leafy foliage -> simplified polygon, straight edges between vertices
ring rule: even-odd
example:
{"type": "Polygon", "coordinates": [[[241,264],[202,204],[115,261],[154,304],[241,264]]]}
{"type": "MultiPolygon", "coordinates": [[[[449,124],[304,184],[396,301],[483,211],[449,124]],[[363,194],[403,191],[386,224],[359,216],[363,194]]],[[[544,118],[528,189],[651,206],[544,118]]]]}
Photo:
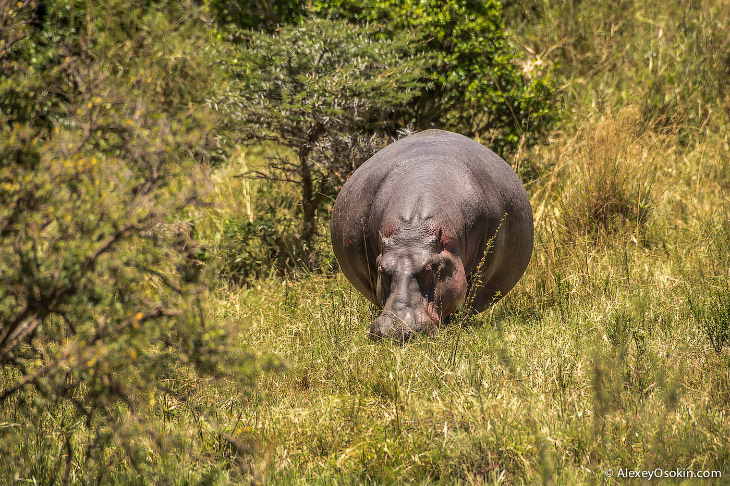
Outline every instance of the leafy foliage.
{"type": "Polygon", "coordinates": [[[296,207],[296,199],[277,192],[272,181],[261,180],[255,191],[254,198],[261,203],[252,210],[252,214],[236,214],[226,219],[219,238],[220,272],[222,276],[240,284],[250,283],[259,278],[264,278],[272,274],[303,267],[303,262],[306,257],[299,238],[299,224],[296,207]]]}
{"type": "Polygon", "coordinates": [[[403,109],[417,95],[423,83],[421,76],[429,58],[408,55],[409,43],[414,40],[405,34],[391,39],[378,39],[371,28],[351,25],[342,21],[310,19],[297,26],[283,27],[276,35],[254,32],[247,33],[248,42],[238,50],[228,66],[233,78],[227,90],[213,103],[226,117],[235,121],[242,138],[252,143],[271,141],[286,149],[271,159],[268,169],[254,172],[258,176],[296,184],[301,192],[302,222],[301,237],[306,248],[311,249],[316,230],[315,219],[325,198],[332,196],[352,171],[386,142],[387,136],[380,121],[403,109]]]}
{"type": "Polygon", "coordinates": [[[201,202],[203,169],[218,120],[203,104],[211,71],[210,46],[198,9],[192,4],[109,1],[101,5],[77,0],[45,4],[42,17],[34,2],[20,2],[3,8],[0,36],[0,316],[0,400],[4,409],[19,411],[13,418],[20,429],[2,431],[2,455],[17,459],[11,469],[3,462],[2,477],[69,478],[72,472],[102,481],[112,448],[118,461],[129,461],[140,474],[149,473],[139,438],[148,437],[163,453],[167,446],[145,422],[145,413],[161,384],[157,378],[184,370],[218,373],[238,360],[235,354],[221,354],[226,342],[224,331],[206,325],[199,305],[206,289],[204,269],[188,226],[178,218],[183,210],[201,202]],[[66,410],[53,429],[65,441],[65,460],[61,467],[18,454],[24,449],[24,437],[43,414],[66,410]]]}
{"type": "Polygon", "coordinates": [[[297,23],[302,18],[304,5],[300,2],[288,0],[236,0],[232,1],[220,0],[207,0],[206,4],[218,22],[223,25],[230,25],[248,28],[263,27],[273,31],[280,23],[297,23]]]}
{"type": "Polygon", "coordinates": [[[697,322],[701,325],[707,336],[712,346],[717,353],[721,353],[723,347],[730,344],[730,290],[720,284],[715,288],[711,289],[706,293],[710,295],[702,300],[696,295],[689,293],[687,302],[691,313],[697,322]]]}
{"type": "Polygon", "coordinates": [[[520,143],[530,145],[538,141],[549,129],[556,113],[552,105],[554,90],[551,80],[539,63],[520,59],[505,42],[501,3],[495,0],[476,2],[465,0],[382,0],[375,2],[356,0],[340,0],[333,2],[315,1],[313,7],[319,14],[360,23],[373,23],[379,27],[382,36],[389,38],[404,30],[408,31],[422,41],[414,46],[414,51],[423,51],[436,58],[438,62],[426,73],[428,81],[408,110],[401,113],[401,117],[414,123],[416,128],[442,128],[477,137],[502,154],[514,150],[520,143]],[[522,73],[517,69],[520,62],[523,66],[522,73]]]}

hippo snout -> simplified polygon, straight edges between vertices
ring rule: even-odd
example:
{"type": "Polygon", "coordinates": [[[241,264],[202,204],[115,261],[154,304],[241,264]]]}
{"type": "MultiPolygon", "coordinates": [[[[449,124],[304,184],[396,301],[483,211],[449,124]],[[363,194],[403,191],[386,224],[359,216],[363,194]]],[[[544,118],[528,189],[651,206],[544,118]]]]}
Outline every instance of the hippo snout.
{"type": "Polygon", "coordinates": [[[397,325],[394,319],[388,315],[382,314],[372,322],[370,333],[370,338],[375,340],[378,339],[392,339],[403,342],[407,341],[411,337],[412,331],[407,326],[401,325],[397,325]]]}
{"type": "Polygon", "coordinates": [[[427,331],[437,326],[428,315],[425,310],[420,311],[409,309],[397,313],[386,310],[381,313],[373,322],[371,326],[370,333],[371,339],[391,339],[403,342],[408,341],[415,333],[427,331]]]}

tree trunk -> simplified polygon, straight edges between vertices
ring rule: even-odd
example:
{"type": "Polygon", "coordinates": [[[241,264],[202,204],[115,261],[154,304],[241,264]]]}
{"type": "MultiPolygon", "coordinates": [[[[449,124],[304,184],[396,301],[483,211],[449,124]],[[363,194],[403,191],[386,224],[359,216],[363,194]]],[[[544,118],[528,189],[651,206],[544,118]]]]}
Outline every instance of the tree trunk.
{"type": "Polygon", "coordinates": [[[301,236],[307,250],[311,252],[313,240],[316,234],[315,218],[317,209],[314,203],[314,192],[311,168],[308,163],[307,158],[300,156],[300,171],[302,195],[303,221],[302,232],[301,236]]]}
{"type": "Polygon", "coordinates": [[[313,241],[316,235],[316,226],[315,219],[318,207],[322,200],[315,193],[311,167],[308,161],[308,156],[317,140],[325,130],[325,126],[318,122],[308,132],[306,140],[302,145],[298,153],[300,165],[300,174],[302,194],[303,222],[301,238],[306,252],[306,264],[310,270],[314,270],[316,263],[316,256],[314,249],[313,241]]]}

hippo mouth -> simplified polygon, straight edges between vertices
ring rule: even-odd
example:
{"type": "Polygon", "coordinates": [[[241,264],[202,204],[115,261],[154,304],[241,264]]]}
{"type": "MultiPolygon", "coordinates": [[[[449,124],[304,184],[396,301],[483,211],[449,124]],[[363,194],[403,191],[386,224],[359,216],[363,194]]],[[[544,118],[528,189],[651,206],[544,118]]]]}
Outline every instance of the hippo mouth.
{"type": "Polygon", "coordinates": [[[422,332],[431,332],[438,328],[441,320],[439,316],[438,307],[434,302],[425,302],[415,314],[421,317],[414,317],[412,313],[410,318],[403,318],[406,316],[401,312],[394,312],[394,310],[386,307],[377,319],[373,321],[370,333],[371,338],[393,338],[402,342],[408,341],[415,333],[422,332]]]}

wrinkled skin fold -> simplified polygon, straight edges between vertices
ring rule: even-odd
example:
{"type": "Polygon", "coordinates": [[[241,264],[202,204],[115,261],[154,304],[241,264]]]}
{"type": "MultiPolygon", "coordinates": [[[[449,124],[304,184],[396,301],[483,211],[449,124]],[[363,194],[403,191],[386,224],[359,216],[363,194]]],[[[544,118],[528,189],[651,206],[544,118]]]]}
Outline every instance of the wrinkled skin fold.
{"type": "Polygon", "coordinates": [[[439,130],[429,130],[405,138],[383,149],[361,166],[349,179],[338,196],[334,206],[331,227],[333,248],[344,274],[357,289],[384,310],[371,324],[370,335],[404,341],[415,333],[434,331],[469,300],[470,310],[480,312],[503,296],[515,285],[526,269],[533,247],[533,222],[529,199],[519,178],[505,162],[490,150],[467,137],[439,130]]]}

